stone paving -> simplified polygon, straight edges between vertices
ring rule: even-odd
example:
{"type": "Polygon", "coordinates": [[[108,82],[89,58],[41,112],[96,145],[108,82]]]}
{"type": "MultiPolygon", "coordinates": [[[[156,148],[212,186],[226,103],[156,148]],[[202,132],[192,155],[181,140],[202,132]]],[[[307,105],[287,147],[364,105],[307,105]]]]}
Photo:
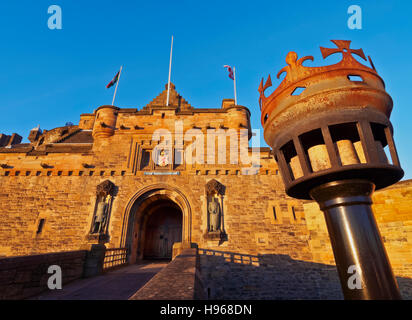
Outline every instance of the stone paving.
{"type": "Polygon", "coordinates": [[[63,286],[63,290],[57,290],[46,292],[32,298],[30,300],[126,300],[139,290],[142,287],[155,275],[167,265],[168,261],[145,261],[139,264],[125,266],[96,277],[78,280],[63,286]]]}

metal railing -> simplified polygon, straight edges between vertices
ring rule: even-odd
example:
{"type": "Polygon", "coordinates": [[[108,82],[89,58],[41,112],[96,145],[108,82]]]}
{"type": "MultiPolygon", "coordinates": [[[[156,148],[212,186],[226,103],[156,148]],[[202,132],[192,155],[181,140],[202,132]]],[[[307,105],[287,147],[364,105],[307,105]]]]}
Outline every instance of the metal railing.
{"type": "Polygon", "coordinates": [[[108,248],[110,249],[106,249],[106,251],[103,266],[103,271],[127,264],[127,249],[125,248],[108,248]]]}
{"type": "Polygon", "coordinates": [[[259,261],[259,256],[255,255],[245,254],[230,252],[199,248],[198,253],[199,255],[210,256],[222,257],[225,261],[233,263],[245,264],[248,265],[259,266],[260,262],[259,261]]]}

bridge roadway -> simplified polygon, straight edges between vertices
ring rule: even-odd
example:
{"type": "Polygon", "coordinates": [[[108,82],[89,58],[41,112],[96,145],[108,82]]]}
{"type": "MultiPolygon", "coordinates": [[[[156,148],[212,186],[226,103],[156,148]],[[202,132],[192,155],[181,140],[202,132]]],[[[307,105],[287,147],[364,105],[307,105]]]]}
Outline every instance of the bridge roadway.
{"type": "Polygon", "coordinates": [[[130,297],[146,284],[150,279],[167,265],[169,261],[142,261],[141,263],[122,267],[95,277],[77,280],[67,284],[60,290],[50,290],[32,298],[29,300],[126,300],[130,297]]]}

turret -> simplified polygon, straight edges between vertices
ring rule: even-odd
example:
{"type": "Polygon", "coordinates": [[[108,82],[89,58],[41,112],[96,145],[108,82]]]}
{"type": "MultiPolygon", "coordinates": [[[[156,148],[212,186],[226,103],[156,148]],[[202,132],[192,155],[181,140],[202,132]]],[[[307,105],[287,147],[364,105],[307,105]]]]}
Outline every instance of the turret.
{"type": "Polygon", "coordinates": [[[96,139],[109,137],[113,135],[115,131],[116,124],[118,112],[119,108],[111,105],[105,105],[98,108],[95,112],[95,118],[93,128],[93,137],[96,139]]]}
{"type": "Polygon", "coordinates": [[[228,124],[227,122],[228,127],[232,128],[240,132],[241,129],[245,129],[248,130],[248,138],[250,139],[252,135],[250,119],[250,113],[249,109],[243,106],[239,105],[235,105],[234,100],[232,99],[223,99],[221,108],[227,111],[229,115],[228,120],[228,124]]]}

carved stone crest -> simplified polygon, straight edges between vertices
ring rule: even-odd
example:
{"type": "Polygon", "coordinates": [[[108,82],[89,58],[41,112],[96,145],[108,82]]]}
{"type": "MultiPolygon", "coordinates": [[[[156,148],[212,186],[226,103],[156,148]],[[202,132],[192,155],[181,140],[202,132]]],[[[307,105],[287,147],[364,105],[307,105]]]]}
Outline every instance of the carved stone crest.
{"type": "Polygon", "coordinates": [[[113,196],[115,185],[109,180],[105,180],[105,181],[98,185],[96,189],[96,195],[105,197],[108,195],[109,195],[113,196]]]}
{"type": "Polygon", "coordinates": [[[224,195],[225,188],[221,183],[214,179],[213,179],[207,183],[205,188],[207,196],[210,196],[214,194],[220,195],[224,195]]]}
{"type": "Polygon", "coordinates": [[[169,165],[169,155],[164,152],[166,151],[162,150],[159,155],[158,161],[158,165],[162,167],[164,167],[168,165],[169,165]]]}

